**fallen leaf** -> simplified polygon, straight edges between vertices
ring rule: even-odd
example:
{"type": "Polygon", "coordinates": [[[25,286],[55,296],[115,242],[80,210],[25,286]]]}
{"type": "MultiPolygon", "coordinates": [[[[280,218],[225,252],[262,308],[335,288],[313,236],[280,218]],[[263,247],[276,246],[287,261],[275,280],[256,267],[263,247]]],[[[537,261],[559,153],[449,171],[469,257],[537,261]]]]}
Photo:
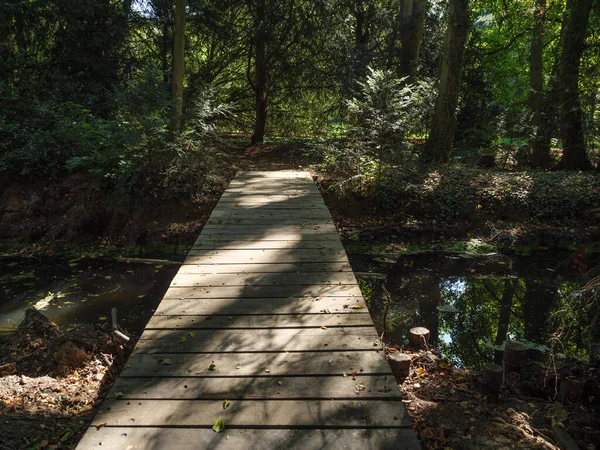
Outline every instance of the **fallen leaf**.
{"type": "Polygon", "coordinates": [[[348,307],[351,309],[364,309],[364,306],[363,305],[355,304],[348,307]]]}
{"type": "Polygon", "coordinates": [[[169,359],[161,359],[160,361],[159,359],[159,364],[164,365],[171,365],[172,363],[173,362],[169,359]]]}
{"type": "Polygon", "coordinates": [[[225,424],[222,418],[220,418],[216,420],[212,427],[212,428],[215,432],[219,433],[225,430],[225,424]]]}
{"type": "Polygon", "coordinates": [[[117,392],[114,396],[115,399],[121,398],[125,395],[121,392],[117,392]]]}
{"type": "Polygon", "coordinates": [[[229,407],[230,405],[230,401],[226,400],[224,400],[223,403],[223,409],[225,409],[229,407]]]}
{"type": "Polygon", "coordinates": [[[107,319],[107,317],[106,316],[102,316],[97,320],[102,321],[106,321],[107,319]]]}
{"type": "Polygon", "coordinates": [[[191,338],[192,336],[192,338],[196,337],[197,333],[193,331],[192,331],[188,333],[191,338]]]}
{"type": "Polygon", "coordinates": [[[103,422],[97,425],[95,425],[96,429],[99,430],[101,428],[106,426],[107,424],[107,422],[103,422]]]}
{"type": "Polygon", "coordinates": [[[208,368],[208,370],[214,371],[216,368],[215,364],[210,364],[208,368]]]}

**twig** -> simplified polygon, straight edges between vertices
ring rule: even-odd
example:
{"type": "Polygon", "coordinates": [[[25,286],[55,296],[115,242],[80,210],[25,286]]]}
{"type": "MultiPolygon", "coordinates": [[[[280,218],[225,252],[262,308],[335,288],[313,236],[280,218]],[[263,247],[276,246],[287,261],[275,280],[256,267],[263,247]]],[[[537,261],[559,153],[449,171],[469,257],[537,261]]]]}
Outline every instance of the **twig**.
{"type": "Polygon", "coordinates": [[[386,298],[386,308],[384,312],[383,321],[383,330],[380,339],[383,343],[384,338],[386,337],[387,323],[387,318],[388,314],[391,304],[391,295],[388,290],[384,287],[383,286],[383,291],[386,298]]]}

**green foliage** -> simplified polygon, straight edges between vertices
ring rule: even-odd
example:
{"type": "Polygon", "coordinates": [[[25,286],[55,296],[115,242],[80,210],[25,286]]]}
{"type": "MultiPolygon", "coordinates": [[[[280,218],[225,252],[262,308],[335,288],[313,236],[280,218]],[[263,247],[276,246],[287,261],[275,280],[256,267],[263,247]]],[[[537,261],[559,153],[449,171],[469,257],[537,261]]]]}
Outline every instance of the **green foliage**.
{"type": "Polygon", "coordinates": [[[346,178],[339,186],[342,190],[348,188],[369,191],[374,190],[381,194],[380,184],[385,172],[394,165],[404,163],[414,159],[413,148],[407,141],[408,136],[419,132],[421,124],[414,118],[421,117],[430,107],[434,92],[430,83],[423,82],[407,85],[404,79],[396,79],[392,72],[370,69],[365,82],[358,82],[360,89],[359,94],[347,103],[348,121],[345,125],[343,139],[318,145],[316,149],[322,159],[321,168],[346,178]]]}

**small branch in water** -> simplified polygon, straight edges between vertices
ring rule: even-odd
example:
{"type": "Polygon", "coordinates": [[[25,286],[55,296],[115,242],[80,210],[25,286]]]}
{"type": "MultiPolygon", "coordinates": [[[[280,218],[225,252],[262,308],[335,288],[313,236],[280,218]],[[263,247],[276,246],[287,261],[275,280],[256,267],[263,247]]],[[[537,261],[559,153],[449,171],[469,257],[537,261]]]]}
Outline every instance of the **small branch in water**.
{"type": "Polygon", "coordinates": [[[157,259],[135,258],[116,257],[117,261],[143,264],[147,264],[151,265],[156,264],[180,265],[183,263],[180,261],[176,261],[157,259]]]}

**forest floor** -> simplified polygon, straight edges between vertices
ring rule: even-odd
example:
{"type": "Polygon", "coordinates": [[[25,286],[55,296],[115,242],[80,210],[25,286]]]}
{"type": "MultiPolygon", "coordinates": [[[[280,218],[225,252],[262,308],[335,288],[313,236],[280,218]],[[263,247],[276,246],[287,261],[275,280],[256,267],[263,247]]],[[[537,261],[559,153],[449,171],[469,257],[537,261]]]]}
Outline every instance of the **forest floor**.
{"type": "MultiPolygon", "coordinates": [[[[179,197],[169,199],[151,198],[115,207],[113,202],[108,202],[83,174],[73,174],[51,185],[12,183],[0,194],[0,251],[6,255],[92,254],[98,256],[164,256],[172,260],[182,259],[202,228],[219,197],[217,193],[193,200],[179,197]]],[[[90,420],[94,406],[100,402],[118,373],[127,354],[112,341],[111,333],[103,327],[73,326],[65,329],[36,321],[33,325],[25,322],[16,333],[0,337],[0,419],[3,424],[0,434],[1,449],[73,448],[90,420]],[[78,361],[64,360],[65,353],[80,355],[78,361]]],[[[535,397],[516,388],[504,389],[498,399],[491,398],[479,389],[479,373],[452,367],[431,352],[413,353],[412,373],[400,385],[416,431],[425,449],[513,449],[600,448],[600,439],[597,406],[600,395],[592,394],[573,403],[561,403],[548,396],[535,397]]],[[[316,171],[304,151],[293,145],[265,145],[231,150],[239,169],[282,170],[311,170],[321,188],[347,249],[354,252],[382,252],[394,259],[408,252],[448,250],[460,252],[498,250],[519,252],[564,249],[583,255],[599,240],[598,217],[582,212],[581,221],[525,220],[502,217],[474,221],[472,217],[436,222],[408,211],[409,206],[385,215],[374,209],[372,199],[352,193],[340,201],[336,193],[326,189],[338,182],[337,178],[316,171]]],[[[229,166],[222,174],[224,190],[228,182],[229,166]]]]}
{"type": "Polygon", "coordinates": [[[24,320],[14,332],[0,335],[0,420],[2,424],[0,431],[0,446],[1,450],[32,449],[69,449],[75,447],[91,421],[95,406],[99,405],[120,371],[130,351],[114,341],[106,326],[86,325],[74,325],[59,327],[35,309],[29,309],[24,320]]]}
{"type": "MultiPolygon", "coordinates": [[[[599,403],[593,394],[588,398],[572,401],[559,401],[543,388],[543,383],[552,384],[553,372],[547,372],[543,363],[529,361],[520,372],[513,372],[507,378],[499,393],[491,393],[482,380],[482,372],[453,367],[449,362],[440,359],[434,350],[409,352],[413,359],[410,375],[399,384],[415,430],[424,449],[487,450],[565,449],[570,450],[592,450],[600,448],[600,418],[598,414],[599,403]],[[532,386],[532,379],[540,386],[532,386]]],[[[600,381],[598,372],[592,369],[596,384],[600,381]]]]}

